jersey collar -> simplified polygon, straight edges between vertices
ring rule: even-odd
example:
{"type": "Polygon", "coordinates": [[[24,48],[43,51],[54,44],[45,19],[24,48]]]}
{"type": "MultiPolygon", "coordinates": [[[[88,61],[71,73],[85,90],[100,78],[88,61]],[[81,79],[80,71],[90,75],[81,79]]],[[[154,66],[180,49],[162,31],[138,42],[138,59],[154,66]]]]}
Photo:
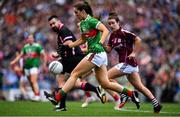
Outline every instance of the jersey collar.
{"type": "Polygon", "coordinates": [[[88,20],[91,16],[89,15],[87,15],[86,19],[84,21],[88,20]]]}

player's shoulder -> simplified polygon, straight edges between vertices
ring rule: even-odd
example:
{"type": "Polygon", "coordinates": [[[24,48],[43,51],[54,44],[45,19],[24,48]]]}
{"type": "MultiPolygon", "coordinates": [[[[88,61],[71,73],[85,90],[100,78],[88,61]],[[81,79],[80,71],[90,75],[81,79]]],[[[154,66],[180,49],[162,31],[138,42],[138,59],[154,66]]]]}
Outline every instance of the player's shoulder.
{"type": "Polygon", "coordinates": [[[70,30],[65,26],[63,26],[60,31],[61,33],[64,32],[69,32],[70,30]]]}
{"type": "Polygon", "coordinates": [[[23,48],[27,48],[29,45],[30,44],[25,44],[23,48]]]}
{"type": "Polygon", "coordinates": [[[41,47],[41,44],[37,43],[33,43],[33,46],[37,47],[41,47]]]}
{"type": "Polygon", "coordinates": [[[127,30],[122,28],[121,31],[124,33],[128,34],[135,35],[135,34],[127,30]]]}

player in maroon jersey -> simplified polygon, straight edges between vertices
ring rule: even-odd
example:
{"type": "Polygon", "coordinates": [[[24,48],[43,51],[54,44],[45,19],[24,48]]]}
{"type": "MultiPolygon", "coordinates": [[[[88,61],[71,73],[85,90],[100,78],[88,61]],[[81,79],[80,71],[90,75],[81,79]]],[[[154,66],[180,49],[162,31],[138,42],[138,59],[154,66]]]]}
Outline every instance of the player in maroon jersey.
{"type": "MultiPolygon", "coordinates": [[[[120,25],[120,21],[116,13],[114,12],[112,12],[109,14],[108,23],[109,26],[113,32],[111,33],[109,41],[107,45],[108,46],[105,46],[106,51],[109,52],[113,49],[118,53],[119,57],[119,63],[113,67],[109,70],[108,71],[108,75],[109,79],[114,79],[124,75],[126,75],[129,81],[135,88],[141,92],[151,100],[153,105],[154,111],[155,113],[159,113],[162,107],[154,96],[149,89],[146,88],[143,84],[141,80],[140,76],[138,72],[139,70],[137,62],[135,56],[136,58],[139,49],[141,45],[141,40],[139,37],[132,33],[126,30],[122,29],[122,28],[120,25]]],[[[123,105],[121,104],[120,104],[121,106],[123,105]]]]}

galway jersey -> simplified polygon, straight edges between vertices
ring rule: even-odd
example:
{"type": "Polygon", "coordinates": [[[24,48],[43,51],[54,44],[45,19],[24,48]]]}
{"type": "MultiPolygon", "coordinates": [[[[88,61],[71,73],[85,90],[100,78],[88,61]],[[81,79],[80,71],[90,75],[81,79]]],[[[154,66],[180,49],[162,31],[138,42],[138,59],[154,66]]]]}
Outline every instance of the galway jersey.
{"type": "Polygon", "coordinates": [[[109,39],[108,46],[110,46],[110,47],[115,49],[119,56],[119,60],[120,64],[122,62],[127,62],[125,63],[131,62],[128,64],[137,64],[137,63],[136,59],[134,59],[130,62],[131,61],[127,61],[128,56],[131,54],[134,48],[134,45],[136,36],[135,34],[121,28],[120,29],[116,31],[111,34],[109,39]]]}
{"type": "Polygon", "coordinates": [[[44,51],[41,45],[37,43],[32,43],[34,44],[27,44],[23,47],[22,51],[24,56],[24,68],[28,69],[34,67],[39,67],[40,65],[40,55],[43,51],[44,53],[44,51]]]}
{"type": "Polygon", "coordinates": [[[98,29],[97,31],[97,26],[101,23],[100,21],[94,18],[89,15],[88,15],[86,19],[81,21],[80,24],[80,31],[83,37],[84,38],[86,39],[88,46],[88,53],[97,53],[104,52],[104,50],[102,46],[99,42],[101,37],[101,33],[98,29]]]}

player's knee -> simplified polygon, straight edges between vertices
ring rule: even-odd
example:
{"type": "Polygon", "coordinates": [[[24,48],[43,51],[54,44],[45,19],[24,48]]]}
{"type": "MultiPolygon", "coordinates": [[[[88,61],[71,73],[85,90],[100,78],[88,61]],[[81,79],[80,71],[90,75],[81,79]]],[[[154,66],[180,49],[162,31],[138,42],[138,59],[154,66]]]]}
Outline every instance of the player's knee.
{"type": "Polygon", "coordinates": [[[143,91],[145,88],[143,85],[140,85],[140,87],[139,85],[137,89],[140,91],[143,91]]]}
{"type": "Polygon", "coordinates": [[[106,89],[110,88],[109,87],[108,83],[102,82],[101,84],[102,88],[106,89]]]}
{"type": "Polygon", "coordinates": [[[80,76],[81,75],[77,72],[72,72],[71,75],[71,77],[75,78],[79,78],[80,76]]]}

